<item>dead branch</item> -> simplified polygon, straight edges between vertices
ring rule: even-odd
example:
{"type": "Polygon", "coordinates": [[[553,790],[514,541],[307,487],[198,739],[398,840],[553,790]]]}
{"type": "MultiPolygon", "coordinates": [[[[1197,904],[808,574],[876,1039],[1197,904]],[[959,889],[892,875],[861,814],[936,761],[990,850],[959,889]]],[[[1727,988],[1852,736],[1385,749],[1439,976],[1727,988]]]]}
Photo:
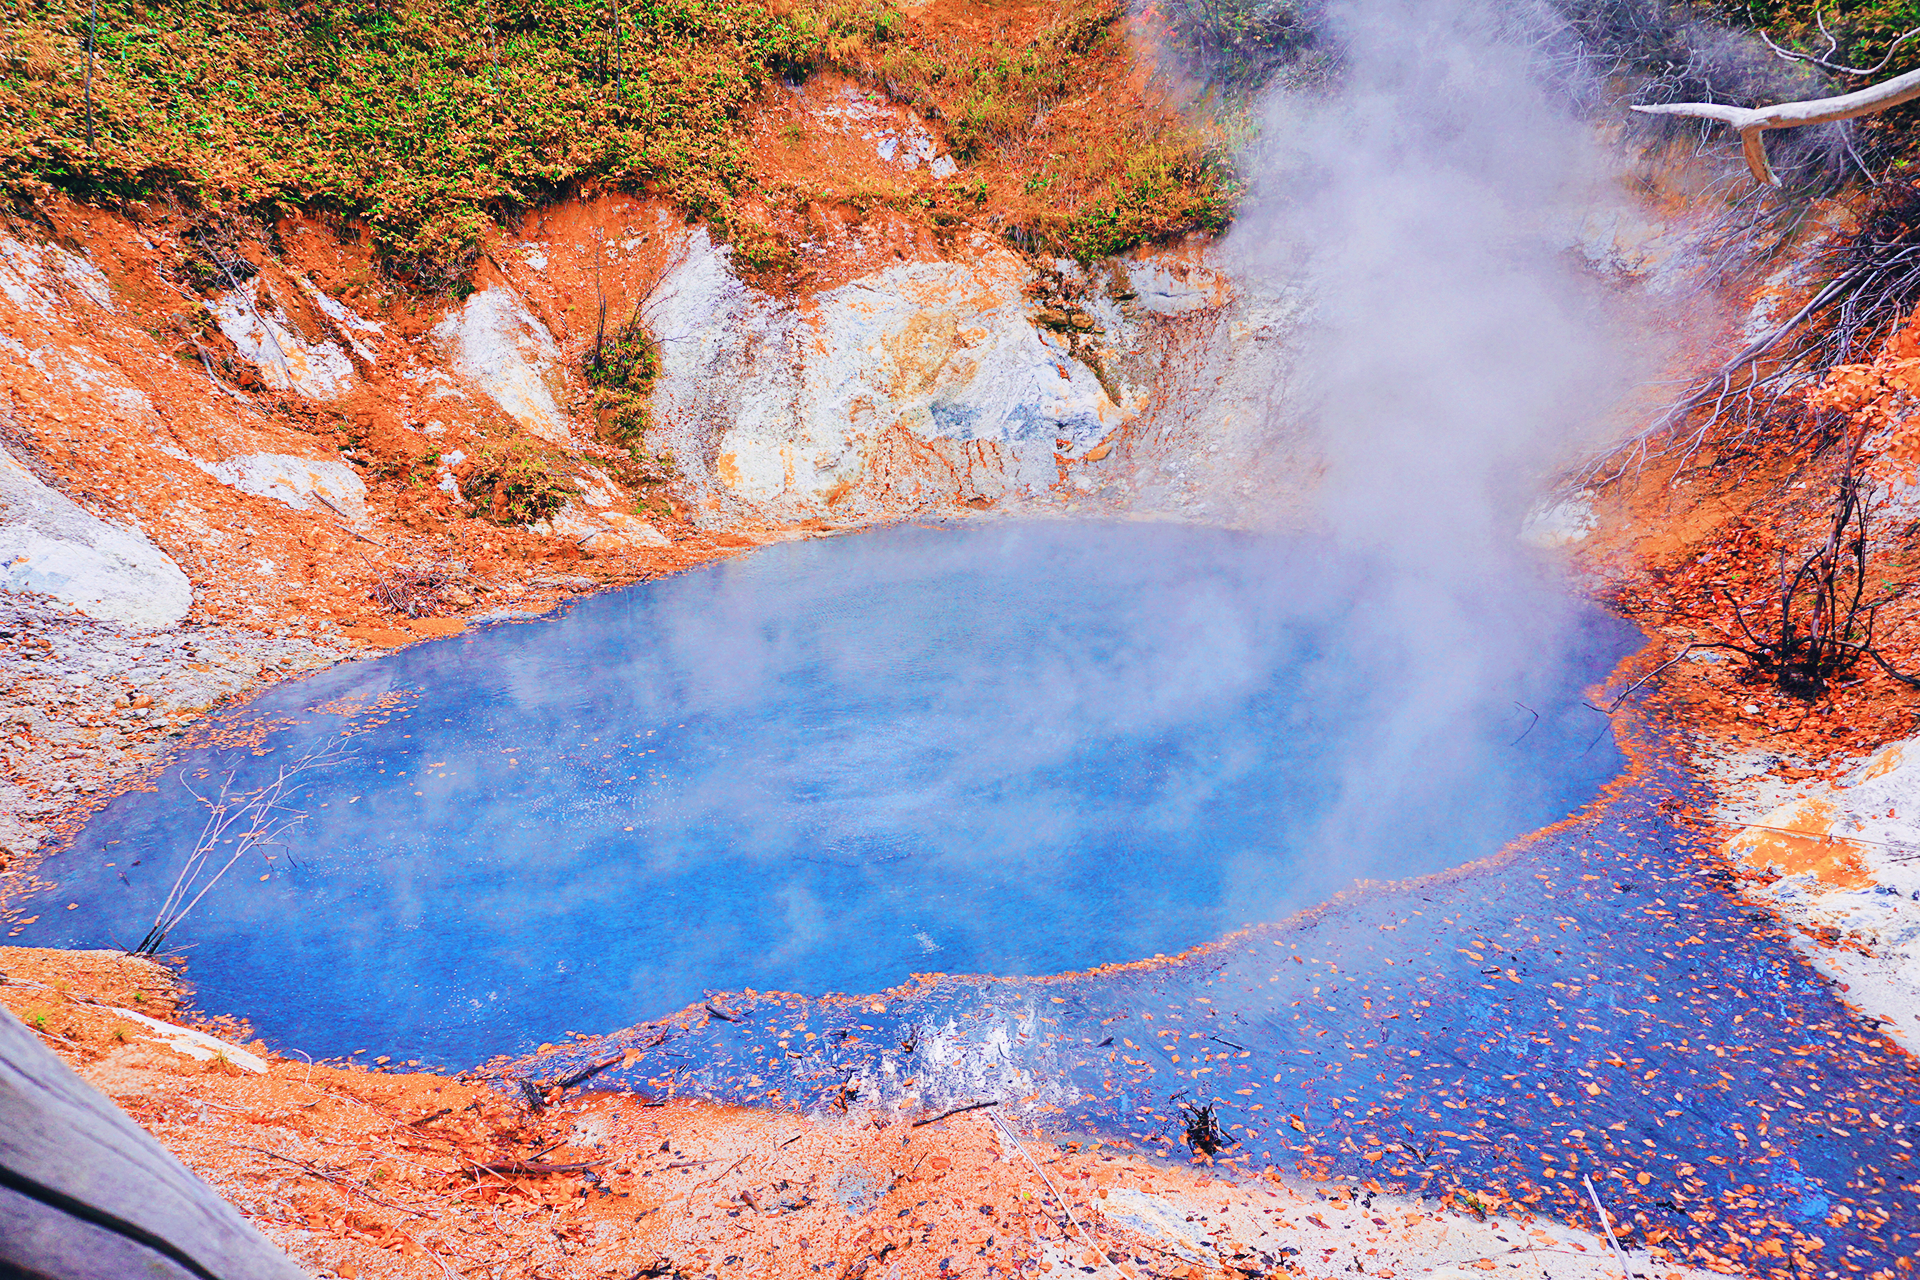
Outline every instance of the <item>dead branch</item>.
{"type": "Polygon", "coordinates": [[[492,1162],[468,1161],[472,1166],[469,1176],[476,1176],[479,1171],[506,1176],[555,1174],[586,1171],[611,1163],[611,1157],[597,1160],[577,1163],[553,1164],[535,1161],[507,1160],[492,1162]]]}
{"type": "Polygon", "coordinates": [[[302,773],[341,764],[346,758],[346,744],[337,741],[279,768],[273,780],[252,791],[232,796],[234,770],[229,768],[213,795],[202,795],[187,784],[183,771],[182,786],[209,811],[201,834],[183,863],[148,932],[129,955],[156,955],[169,935],[235,863],[251,851],[276,844],[282,836],[306,817],[283,802],[302,773]],[[223,843],[233,846],[225,861],[214,867],[213,860],[223,843]]]}
{"type": "Polygon", "coordinates": [[[1825,540],[1795,566],[1784,550],[1779,554],[1777,583],[1770,599],[1761,602],[1750,622],[1748,609],[1728,592],[1727,600],[1738,635],[1712,645],[1691,645],[1680,656],[1697,647],[1726,648],[1744,656],[1751,672],[1769,679],[1783,693],[1810,702],[1823,695],[1833,681],[1851,672],[1862,658],[1872,661],[1893,679],[1920,688],[1920,675],[1903,675],[1877,650],[1873,634],[1878,609],[1892,598],[1867,599],[1869,527],[1878,505],[1875,491],[1856,470],[1860,441],[1857,436],[1847,454],[1825,540]]]}
{"type": "Polygon", "coordinates": [[[1811,414],[1804,394],[1836,367],[1863,362],[1874,347],[1906,323],[1920,294],[1920,186],[1907,183],[1884,184],[1858,230],[1819,250],[1808,263],[1808,273],[1826,281],[1794,314],[1697,381],[1643,429],[1589,464],[1579,476],[1583,484],[1611,484],[1658,456],[1674,457],[1683,468],[1704,448],[1738,443],[1757,430],[1783,425],[1789,417],[1805,420],[1795,431],[1827,432],[1832,418],[1811,414]]]}
{"type": "Polygon", "coordinates": [[[368,599],[390,613],[404,613],[410,618],[435,615],[444,606],[444,598],[470,579],[465,562],[452,562],[424,567],[404,567],[396,569],[374,583],[369,592],[368,599]]]}
{"type": "Polygon", "coordinates": [[[1894,40],[1881,60],[1872,67],[1858,68],[1829,61],[1839,47],[1839,39],[1830,32],[1824,23],[1824,16],[1816,5],[1814,13],[1818,29],[1829,45],[1823,55],[1808,54],[1784,48],[1772,40],[1764,30],[1755,29],[1760,38],[1780,60],[1810,64],[1835,73],[1860,76],[1877,75],[1889,65],[1898,49],[1909,40],[1920,35],[1920,28],[1908,31],[1894,40]]]}
{"type": "Polygon", "coordinates": [[[344,1171],[329,1169],[270,1150],[236,1142],[236,1147],[297,1167],[309,1176],[343,1187],[374,1203],[417,1217],[430,1217],[426,1213],[399,1204],[375,1194],[365,1182],[346,1176],[344,1171]]]}
{"type": "Polygon", "coordinates": [[[1744,157],[1756,181],[1772,188],[1782,184],[1769,163],[1762,138],[1764,131],[1841,121],[1883,111],[1920,97],[1920,68],[1852,93],[1826,98],[1784,103],[1762,108],[1746,108],[1723,104],[1694,102],[1631,106],[1631,110],[1646,114],[1678,115],[1726,122],[1740,135],[1744,157]]]}
{"type": "Polygon", "coordinates": [[[958,1114],[980,1109],[998,1106],[999,1100],[973,1102],[965,1105],[955,1107],[939,1114],[912,1121],[911,1128],[917,1128],[932,1124],[958,1114]]]}

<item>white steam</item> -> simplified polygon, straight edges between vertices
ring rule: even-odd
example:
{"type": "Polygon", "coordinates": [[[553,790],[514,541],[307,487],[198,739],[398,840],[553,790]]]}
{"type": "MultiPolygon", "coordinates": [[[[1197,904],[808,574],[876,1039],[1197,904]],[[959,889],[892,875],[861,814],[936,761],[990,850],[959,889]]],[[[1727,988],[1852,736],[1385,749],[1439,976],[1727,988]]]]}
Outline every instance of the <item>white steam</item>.
{"type": "Polygon", "coordinates": [[[1619,294],[1605,295],[1572,247],[1612,165],[1591,128],[1574,119],[1563,97],[1543,89],[1551,69],[1541,52],[1547,19],[1470,0],[1348,0],[1328,13],[1332,34],[1345,56],[1345,70],[1329,89],[1271,95],[1265,106],[1260,150],[1249,158],[1255,187],[1226,247],[1245,270],[1303,285],[1315,302],[1304,359],[1307,393],[1283,412],[1310,425],[1325,467],[1318,506],[1331,532],[1348,545],[1448,573],[1506,555],[1525,512],[1554,468],[1594,442],[1625,382],[1619,294]]]}
{"type": "Polygon", "coordinates": [[[1409,817],[1466,813],[1502,794],[1515,764],[1481,743],[1463,788],[1461,726],[1487,717],[1521,684],[1548,676],[1580,640],[1552,566],[1539,564],[1516,541],[1524,518],[1559,469],[1601,442],[1613,409],[1634,379],[1634,301],[1601,284],[1576,245],[1597,204],[1613,199],[1606,178],[1617,162],[1552,84],[1569,62],[1549,62],[1555,25],[1544,11],[1472,0],[1345,0],[1325,15],[1344,65],[1329,87],[1273,93],[1263,107],[1260,147],[1249,160],[1255,186],[1226,247],[1243,272],[1311,297],[1311,317],[1297,361],[1303,385],[1268,425],[1275,440],[1307,433],[1323,469],[1315,494],[1318,522],[1336,544],[1382,566],[1376,604],[1346,641],[1353,661],[1398,691],[1399,705],[1364,720],[1340,761],[1341,799],[1321,825],[1323,843],[1350,873],[1391,874],[1409,817]]]}

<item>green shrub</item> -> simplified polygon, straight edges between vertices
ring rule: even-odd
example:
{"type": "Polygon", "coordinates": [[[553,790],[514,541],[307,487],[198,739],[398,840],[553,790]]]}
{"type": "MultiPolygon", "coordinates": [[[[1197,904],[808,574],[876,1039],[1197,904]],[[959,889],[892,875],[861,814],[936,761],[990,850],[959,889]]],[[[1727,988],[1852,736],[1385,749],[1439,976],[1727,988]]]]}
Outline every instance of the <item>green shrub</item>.
{"type": "Polygon", "coordinates": [[[490,5],[421,0],[403,6],[354,0],[100,0],[91,85],[92,141],[87,129],[88,0],[25,0],[0,30],[0,187],[29,196],[59,189],[82,199],[143,196],[169,188],[210,209],[311,203],[369,223],[382,260],[426,288],[446,288],[464,277],[498,214],[547,200],[573,182],[596,179],[658,191],[694,215],[723,211],[747,170],[739,118],[775,66],[799,66],[846,29],[875,33],[874,6],[800,10],[781,20],[753,0],[662,0],[623,6],[617,38],[606,0],[497,0],[490,5]]]}
{"type": "Polygon", "coordinates": [[[1103,194],[1076,213],[1059,232],[1058,238],[1081,262],[1115,254],[1133,246],[1191,229],[1215,231],[1227,225],[1239,186],[1222,159],[1199,148],[1165,145],[1142,150],[1131,157],[1103,194]]]}
{"type": "Polygon", "coordinates": [[[545,520],[557,513],[580,491],[568,476],[567,460],[556,452],[521,437],[495,438],[481,444],[459,470],[463,488],[470,500],[486,506],[489,517],[498,523],[522,525],[545,520]]]}
{"type": "MultiPolygon", "coordinates": [[[[1131,76],[1132,54],[1115,34],[1122,0],[1068,0],[1042,25],[978,40],[923,21],[896,0],[488,0],[99,0],[97,24],[86,0],[20,0],[0,23],[0,202],[63,192],[87,201],[175,194],[209,227],[221,216],[308,207],[366,225],[382,266],[420,290],[459,292],[497,220],[591,181],[663,197],[733,242],[736,260],[750,273],[780,273],[793,267],[792,247],[777,226],[740,213],[751,170],[743,117],[774,76],[798,78],[828,66],[848,70],[938,120],[959,156],[1010,168],[1032,167],[1027,155],[1052,153],[1068,180],[1041,179],[1034,192],[1069,219],[1084,208],[1107,230],[1083,240],[1120,245],[1127,236],[1209,224],[1225,193],[1212,164],[1175,167],[1172,186],[1144,186],[1128,175],[1129,157],[1156,144],[1155,107],[1111,111],[1099,94],[1131,76]],[[1095,95],[1069,126],[1046,124],[1060,102],[1095,95]]],[[[951,226],[961,210],[951,203],[941,216],[951,226]]],[[[1015,177],[1008,199],[1024,201],[1015,177]]]]}

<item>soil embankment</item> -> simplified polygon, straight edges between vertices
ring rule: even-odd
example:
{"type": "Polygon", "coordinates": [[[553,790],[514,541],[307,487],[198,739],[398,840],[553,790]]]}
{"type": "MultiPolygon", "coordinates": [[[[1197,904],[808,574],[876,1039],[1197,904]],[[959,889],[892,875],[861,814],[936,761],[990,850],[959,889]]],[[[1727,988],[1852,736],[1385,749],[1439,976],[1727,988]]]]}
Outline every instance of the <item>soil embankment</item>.
{"type": "Polygon", "coordinates": [[[1920,1051],[1920,776],[1908,764],[1920,711],[1920,689],[1908,680],[1920,669],[1920,558],[1915,548],[1913,403],[1908,379],[1920,344],[1920,320],[1898,328],[1864,363],[1836,368],[1808,399],[1810,421],[1826,424],[1824,445],[1785,424],[1736,434],[1696,456],[1668,453],[1613,487],[1598,503],[1599,528],[1577,553],[1615,610],[1646,628],[1654,643],[1630,665],[1714,792],[1714,802],[1679,819],[1719,853],[1757,907],[1789,924],[1801,948],[1869,1027],[1884,1029],[1911,1052],[1920,1051]],[[1799,687],[1766,664],[1789,637],[1844,633],[1859,654],[1815,687],[1799,687]],[[1836,611],[1812,584],[1824,563],[1835,565],[1836,611]],[[1855,515],[1836,536],[1836,513],[1851,493],[1855,515]]]}

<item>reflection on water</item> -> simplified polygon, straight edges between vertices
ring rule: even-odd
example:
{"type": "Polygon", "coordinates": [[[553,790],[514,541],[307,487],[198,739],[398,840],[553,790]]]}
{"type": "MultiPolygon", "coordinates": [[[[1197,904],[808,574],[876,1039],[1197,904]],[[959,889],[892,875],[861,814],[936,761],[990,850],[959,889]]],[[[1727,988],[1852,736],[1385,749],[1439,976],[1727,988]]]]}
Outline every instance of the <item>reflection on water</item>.
{"type": "MultiPolygon", "coordinates": [[[[349,759],[299,789],[306,821],[285,847],[242,860],[175,932],[203,1006],[248,1017],[265,1036],[319,1054],[372,1053],[458,1064],[671,1011],[712,990],[873,991],[920,971],[1040,974],[1173,952],[1312,902],[1362,874],[1404,875],[1458,864],[1577,808],[1620,766],[1603,720],[1578,700],[1629,645],[1629,629],[1541,590],[1511,587],[1484,606],[1496,662],[1432,652],[1438,642],[1408,623],[1408,584],[1309,544],[1168,527],[1032,525],[898,530],[789,545],[587,601],[550,620],[491,628],[282,685],[228,719],[271,726],[254,749],[196,750],[180,763],[200,791],[232,767],[242,790],[349,732],[349,759]]],[[[156,790],[115,800],[46,871],[79,910],[47,912],[21,942],[106,946],[140,937],[202,823],[178,768],[156,790]]]]}

